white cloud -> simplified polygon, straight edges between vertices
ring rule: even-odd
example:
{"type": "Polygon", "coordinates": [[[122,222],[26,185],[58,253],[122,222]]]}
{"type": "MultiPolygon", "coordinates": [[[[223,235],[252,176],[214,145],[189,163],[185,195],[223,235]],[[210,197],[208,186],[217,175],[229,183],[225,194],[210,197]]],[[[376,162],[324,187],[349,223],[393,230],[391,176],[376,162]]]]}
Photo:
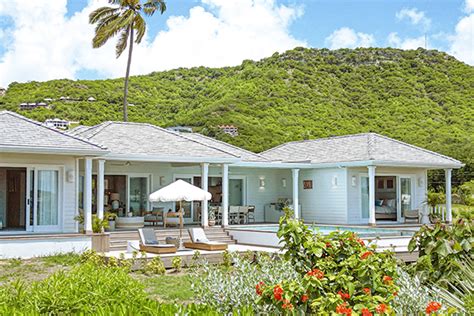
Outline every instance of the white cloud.
{"type": "Polygon", "coordinates": [[[474,11],[474,0],[466,0],[465,5],[465,10],[468,14],[469,13],[471,12],[474,11]]]}
{"type": "MultiPolygon", "coordinates": [[[[227,66],[239,64],[243,59],[257,59],[298,46],[306,46],[305,42],[296,39],[289,33],[289,25],[303,13],[301,8],[275,4],[276,0],[201,0],[201,5],[194,6],[189,12],[189,16],[171,16],[166,21],[167,29],[159,32],[153,39],[147,34],[141,44],[135,48],[132,63],[132,74],[141,74],[178,67],[205,66],[227,66]]],[[[88,24],[88,15],[95,8],[108,4],[106,0],[90,0],[85,8],[71,17],[67,17],[66,0],[37,1],[25,0],[15,0],[7,2],[0,2],[0,16],[6,16],[14,20],[14,25],[2,30],[2,37],[7,37],[12,40],[0,58],[0,85],[5,85],[12,81],[45,80],[60,78],[76,78],[79,71],[91,70],[103,77],[123,77],[127,53],[116,61],[114,48],[115,40],[98,49],[92,49],[91,42],[94,27],[88,24]]],[[[161,15],[152,18],[163,18],[161,15]]]]}
{"type": "Polygon", "coordinates": [[[396,13],[396,16],[398,20],[407,20],[412,24],[417,26],[421,26],[423,29],[425,31],[429,29],[431,25],[431,19],[427,17],[423,11],[419,11],[418,9],[414,8],[405,8],[396,13]]]}
{"type": "Polygon", "coordinates": [[[389,46],[406,50],[411,49],[416,49],[420,47],[425,47],[425,37],[423,36],[418,37],[414,38],[403,38],[405,39],[400,38],[397,32],[393,32],[389,34],[387,39],[389,46]]]}
{"type": "Polygon", "coordinates": [[[370,34],[359,32],[357,32],[350,28],[346,27],[341,28],[336,30],[325,39],[326,45],[331,49],[347,48],[366,47],[375,46],[375,41],[374,36],[370,34]]]}
{"type": "Polygon", "coordinates": [[[474,13],[464,17],[458,22],[455,28],[455,33],[449,37],[450,44],[449,53],[461,60],[469,64],[474,65],[474,13]]]}

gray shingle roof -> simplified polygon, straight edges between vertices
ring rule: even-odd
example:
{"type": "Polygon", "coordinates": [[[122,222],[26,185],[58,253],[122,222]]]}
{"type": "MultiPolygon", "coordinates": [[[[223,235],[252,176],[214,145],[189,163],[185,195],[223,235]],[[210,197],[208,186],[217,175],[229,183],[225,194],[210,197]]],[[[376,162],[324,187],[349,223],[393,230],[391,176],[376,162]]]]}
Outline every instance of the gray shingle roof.
{"type": "Polygon", "coordinates": [[[119,122],[105,122],[98,125],[87,128],[82,128],[71,132],[76,136],[90,140],[96,143],[106,145],[109,150],[111,155],[123,156],[128,155],[132,156],[155,157],[185,158],[188,157],[213,159],[218,158],[233,159],[238,160],[238,157],[230,153],[217,148],[212,147],[157,126],[145,123],[119,122]]]}
{"type": "Polygon", "coordinates": [[[266,158],[260,155],[244,149],[216,139],[197,133],[179,133],[183,136],[199,142],[205,145],[214,147],[232,154],[241,158],[245,162],[269,162],[266,158]]]}
{"type": "Polygon", "coordinates": [[[336,163],[366,161],[375,161],[399,164],[456,167],[461,167],[462,163],[455,159],[381,135],[373,133],[358,134],[286,143],[263,152],[261,155],[271,160],[277,160],[287,162],[296,162],[307,161],[313,163],[336,163]]]}
{"type": "Polygon", "coordinates": [[[104,149],[96,144],[45,126],[38,122],[31,120],[20,115],[9,111],[0,111],[0,147],[4,150],[11,150],[15,149],[19,151],[30,152],[41,152],[68,153],[85,154],[107,152],[104,149]]]}

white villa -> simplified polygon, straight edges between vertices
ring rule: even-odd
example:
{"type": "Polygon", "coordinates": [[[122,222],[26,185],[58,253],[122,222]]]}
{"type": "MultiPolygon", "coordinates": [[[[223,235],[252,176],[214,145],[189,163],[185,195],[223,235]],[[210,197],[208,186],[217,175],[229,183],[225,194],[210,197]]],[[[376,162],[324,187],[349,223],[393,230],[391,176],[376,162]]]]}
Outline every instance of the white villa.
{"type": "Polygon", "coordinates": [[[81,209],[85,214],[85,232],[92,232],[92,214],[96,213],[100,218],[108,209],[114,209],[120,217],[143,218],[143,213],[154,209],[173,210],[177,207],[172,203],[149,205],[148,195],[180,178],[201,187],[214,195],[209,203],[200,202],[188,203],[185,208],[184,222],[208,226],[208,207],[220,207],[223,227],[232,224],[230,213],[235,206],[255,206],[253,223],[276,222],[281,214],[280,206],[285,200],[295,211],[295,215],[309,222],[333,224],[354,224],[403,223],[405,211],[419,209],[425,201],[427,190],[427,170],[444,168],[446,176],[447,211],[446,220],[451,221],[451,170],[464,166],[461,162],[449,157],[374,133],[368,133],[286,143],[259,154],[195,133],[180,133],[143,123],[106,122],[92,127],[80,126],[66,133],[48,127],[12,112],[2,111],[0,117],[0,235],[25,235],[39,233],[75,234],[81,230],[74,218],[81,209]]]}

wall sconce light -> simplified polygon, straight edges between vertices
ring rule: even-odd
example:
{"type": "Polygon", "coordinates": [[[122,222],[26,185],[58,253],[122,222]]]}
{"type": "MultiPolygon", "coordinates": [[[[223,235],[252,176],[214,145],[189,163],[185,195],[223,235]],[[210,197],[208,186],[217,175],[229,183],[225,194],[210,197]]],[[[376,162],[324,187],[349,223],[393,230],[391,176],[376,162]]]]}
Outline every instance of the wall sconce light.
{"type": "Polygon", "coordinates": [[[263,189],[265,186],[265,179],[264,178],[260,178],[259,183],[260,188],[263,189]]]}
{"type": "Polygon", "coordinates": [[[72,170],[68,170],[66,173],[66,181],[70,183],[74,182],[75,174],[76,173],[72,170]]]}
{"type": "Polygon", "coordinates": [[[333,187],[337,187],[338,185],[338,177],[336,176],[334,176],[332,180],[332,183],[333,187]]]}
{"type": "Polygon", "coordinates": [[[352,176],[351,180],[351,184],[354,188],[356,185],[356,178],[357,180],[356,176],[352,176]]]}
{"type": "Polygon", "coordinates": [[[418,178],[418,187],[423,187],[424,186],[424,182],[423,178],[419,177],[421,178],[418,178]]]}
{"type": "Polygon", "coordinates": [[[286,178],[282,178],[281,182],[282,180],[282,187],[285,188],[287,187],[287,182],[286,178]]]}
{"type": "Polygon", "coordinates": [[[165,177],[164,176],[160,176],[159,178],[159,182],[160,186],[163,186],[165,183],[165,177]]]}

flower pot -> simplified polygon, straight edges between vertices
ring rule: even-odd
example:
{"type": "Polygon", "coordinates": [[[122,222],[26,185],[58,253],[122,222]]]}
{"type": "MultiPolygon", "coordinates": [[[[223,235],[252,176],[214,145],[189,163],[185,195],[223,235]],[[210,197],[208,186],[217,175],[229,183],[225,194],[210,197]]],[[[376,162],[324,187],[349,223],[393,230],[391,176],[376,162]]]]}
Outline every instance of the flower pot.
{"type": "Polygon", "coordinates": [[[115,220],[109,220],[108,223],[109,227],[105,230],[110,231],[115,231],[115,220]]]}
{"type": "Polygon", "coordinates": [[[216,222],[215,220],[208,220],[208,225],[211,226],[215,226],[216,222]]]}

